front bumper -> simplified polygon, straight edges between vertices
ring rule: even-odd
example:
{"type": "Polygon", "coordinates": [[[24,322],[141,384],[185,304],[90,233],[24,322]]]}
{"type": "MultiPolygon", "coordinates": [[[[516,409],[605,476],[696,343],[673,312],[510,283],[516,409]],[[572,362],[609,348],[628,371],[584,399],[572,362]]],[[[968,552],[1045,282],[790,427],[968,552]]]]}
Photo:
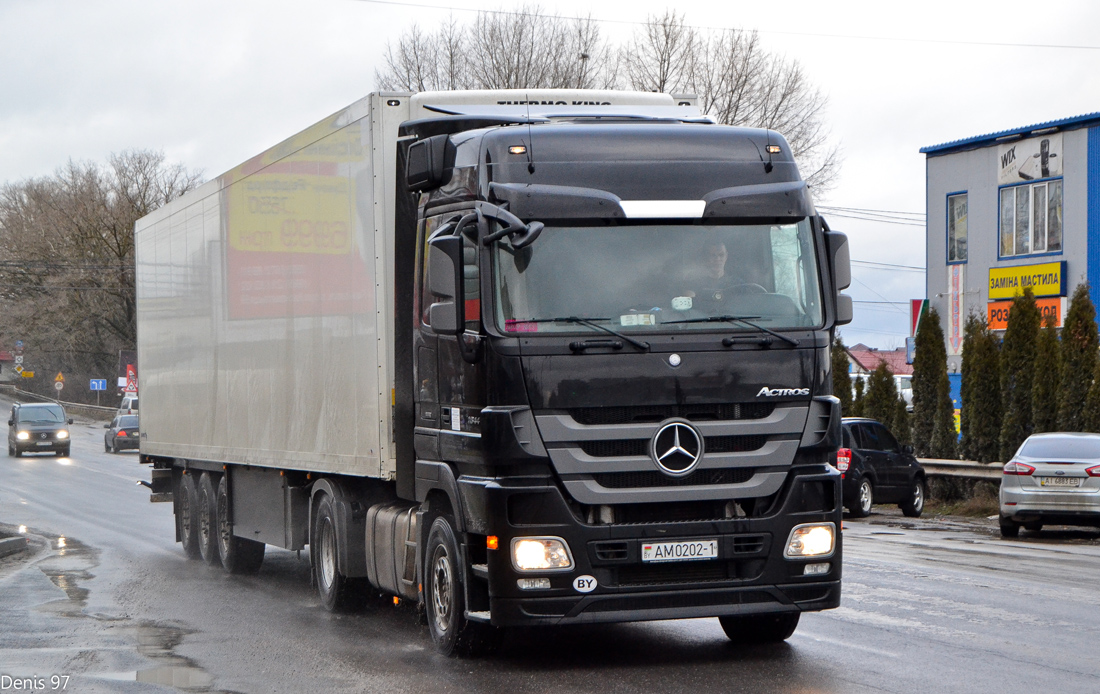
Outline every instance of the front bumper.
{"type": "MultiPolygon", "coordinates": [[[[473,573],[473,580],[488,582],[489,614],[493,625],[547,625],[637,621],[824,610],[840,606],[841,548],[840,474],[824,465],[791,472],[766,514],[759,517],[615,524],[592,524],[579,521],[556,485],[512,486],[502,479],[458,478],[469,529],[474,530],[480,518],[484,533],[498,536],[500,549],[485,552],[485,571],[473,573]],[[508,548],[513,537],[557,536],[567,541],[575,564],[571,570],[558,572],[518,571],[513,568],[508,548]],[[782,556],[791,530],[796,524],[833,522],[836,532],[835,550],[828,557],[789,559],[782,556]],[[641,562],[641,547],[644,542],[717,539],[719,557],[709,560],[656,563],[641,562]],[[516,583],[521,578],[548,578],[550,587],[523,591],[516,583]],[[804,575],[805,564],[829,564],[825,574],[804,575]],[[576,579],[594,579],[596,587],[587,593],[576,587],[576,579]]],[[[470,535],[471,550],[484,539],[470,535]]],[[[474,551],[471,562],[480,563],[474,551]]]]}
{"type": "Polygon", "coordinates": [[[25,442],[21,442],[17,441],[14,445],[15,449],[22,453],[49,453],[64,452],[70,450],[70,439],[63,440],[37,441],[33,440],[25,442]]]}

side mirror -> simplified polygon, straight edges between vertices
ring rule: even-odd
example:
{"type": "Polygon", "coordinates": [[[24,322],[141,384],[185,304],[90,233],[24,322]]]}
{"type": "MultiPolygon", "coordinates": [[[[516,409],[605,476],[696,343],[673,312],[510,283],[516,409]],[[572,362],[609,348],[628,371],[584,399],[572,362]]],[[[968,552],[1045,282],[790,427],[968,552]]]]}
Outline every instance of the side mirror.
{"type": "Polygon", "coordinates": [[[854,310],[851,296],[844,294],[837,294],[836,299],[836,314],[835,325],[844,325],[850,323],[854,317],[854,310]]]}
{"type": "Polygon", "coordinates": [[[909,455],[913,455],[914,451],[913,446],[908,444],[902,445],[902,453],[909,455]]]}
{"type": "Polygon", "coordinates": [[[447,171],[448,148],[450,143],[449,135],[438,135],[412,143],[407,151],[406,174],[406,182],[410,190],[420,192],[434,189],[444,184],[449,178],[447,171]]]}
{"type": "Polygon", "coordinates": [[[14,426],[14,419],[10,418],[9,418],[8,422],[8,426],[14,426]]]}
{"type": "Polygon", "coordinates": [[[75,421],[71,418],[70,417],[67,421],[67,424],[72,425],[74,422],[75,421]]]}
{"type": "Polygon", "coordinates": [[[108,429],[112,428],[110,423],[106,423],[108,424],[104,424],[103,428],[108,429]]]}
{"type": "Polygon", "coordinates": [[[830,262],[832,266],[834,285],[838,292],[849,287],[851,283],[851,268],[850,253],[847,236],[841,232],[826,231],[824,235],[830,262]]]}
{"type": "Polygon", "coordinates": [[[429,291],[441,299],[430,305],[429,312],[429,324],[436,333],[447,335],[457,335],[463,331],[465,326],[465,301],[464,280],[461,270],[463,266],[463,242],[461,236],[437,236],[429,241],[428,270],[429,291]]]}

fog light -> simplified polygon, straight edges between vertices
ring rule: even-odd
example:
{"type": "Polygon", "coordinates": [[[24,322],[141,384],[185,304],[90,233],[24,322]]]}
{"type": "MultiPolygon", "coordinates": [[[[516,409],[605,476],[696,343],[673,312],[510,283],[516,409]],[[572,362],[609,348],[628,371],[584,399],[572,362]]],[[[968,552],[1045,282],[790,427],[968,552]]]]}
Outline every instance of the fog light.
{"type": "Polygon", "coordinates": [[[828,573],[830,569],[830,563],[815,563],[805,565],[804,568],[803,575],[808,576],[823,575],[828,573]]]}
{"type": "Polygon", "coordinates": [[[30,436],[28,432],[24,431],[17,432],[16,439],[22,441],[29,440],[30,436]]]}
{"type": "Polygon", "coordinates": [[[563,539],[552,537],[544,538],[516,538],[512,540],[512,557],[514,567],[520,571],[556,571],[569,570],[574,566],[568,547],[563,539]]]}
{"type": "Polygon", "coordinates": [[[833,554],[835,542],[835,527],[833,523],[821,523],[817,524],[804,524],[795,527],[791,532],[785,552],[787,558],[827,556],[833,554]]]}
{"type": "Polygon", "coordinates": [[[522,578],[517,580],[518,587],[522,590],[527,590],[548,589],[551,587],[549,578],[541,577],[543,578],[522,578]]]}
{"type": "Polygon", "coordinates": [[[60,439],[64,439],[68,438],[69,434],[66,430],[59,430],[57,433],[57,438],[60,439]]]}

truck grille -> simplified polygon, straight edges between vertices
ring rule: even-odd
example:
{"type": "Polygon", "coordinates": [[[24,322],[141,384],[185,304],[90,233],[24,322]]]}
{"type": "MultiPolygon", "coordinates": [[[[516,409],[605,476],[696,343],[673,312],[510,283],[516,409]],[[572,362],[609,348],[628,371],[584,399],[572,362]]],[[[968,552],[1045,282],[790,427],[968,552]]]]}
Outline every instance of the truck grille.
{"type": "Polygon", "coordinates": [[[607,425],[637,423],[657,423],[673,417],[679,417],[693,421],[723,421],[747,419],[761,419],[769,416],[775,408],[774,403],[729,403],[723,404],[673,405],[654,405],[576,408],[569,410],[569,414],[579,423],[587,425],[607,425]]]}
{"type": "Polygon", "coordinates": [[[751,468],[734,468],[732,469],[710,469],[697,471],[683,477],[671,477],[657,471],[648,471],[596,474],[592,476],[594,481],[606,488],[620,489],[627,488],[738,484],[749,481],[756,472],[751,468]]]}
{"type": "MultiPolygon", "coordinates": [[[[646,439],[624,439],[622,440],[603,440],[583,441],[579,442],[580,448],[588,455],[594,457],[619,457],[648,456],[650,440],[646,439]]],[[[758,450],[767,443],[767,437],[762,435],[750,435],[746,436],[713,436],[705,438],[705,453],[720,453],[743,452],[758,450]]]]}

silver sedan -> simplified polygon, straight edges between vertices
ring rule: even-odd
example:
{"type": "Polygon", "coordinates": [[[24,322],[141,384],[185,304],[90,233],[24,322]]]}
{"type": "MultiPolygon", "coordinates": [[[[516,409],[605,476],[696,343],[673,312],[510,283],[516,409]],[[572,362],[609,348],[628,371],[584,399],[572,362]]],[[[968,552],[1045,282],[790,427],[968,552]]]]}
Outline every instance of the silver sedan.
{"type": "Polygon", "coordinates": [[[1004,465],[1000,491],[1000,527],[1003,537],[1016,537],[1021,527],[1037,531],[1045,524],[1083,525],[1100,527],[1100,434],[1080,433],[1046,433],[1029,436],[1010,461],[1004,465]]]}

